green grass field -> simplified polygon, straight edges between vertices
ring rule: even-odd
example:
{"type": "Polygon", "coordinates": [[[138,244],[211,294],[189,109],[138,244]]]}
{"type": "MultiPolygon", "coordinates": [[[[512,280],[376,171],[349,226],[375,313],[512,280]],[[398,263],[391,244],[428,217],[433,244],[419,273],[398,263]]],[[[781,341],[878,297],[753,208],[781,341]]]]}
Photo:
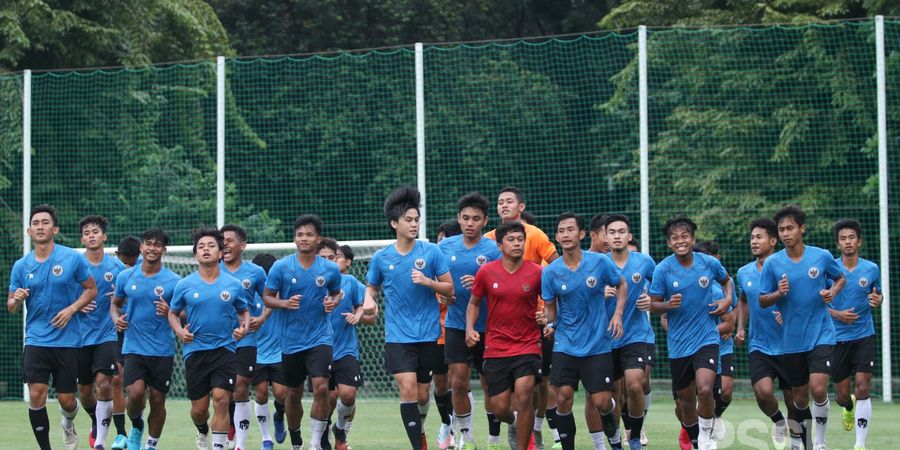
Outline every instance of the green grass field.
{"type": "MultiPolygon", "coordinates": [[[[376,449],[409,449],[400,421],[398,403],[393,400],[360,400],[349,443],[357,450],[376,449]]],[[[764,427],[771,425],[757,408],[755,402],[748,400],[735,400],[724,415],[729,422],[728,441],[718,448],[749,449],[773,448],[764,427]]],[[[0,403],[0,449],[35,449],[35,442],[28,423],[26,403],[7,401],[0,403]]],[[[900,448],[900,406],[888,404],[875,400],[873,404],[873,418],[869,435],[869,449],[883,450],[900,448]]],[[[650,440],[649,449],[675,449],[679,429],[674,418],[672,401],[660,395],[653,402],[646,426],[650,440]]],[[[191,450],[196,432],[189,419],[189,403],[184,400],[168,401],[168,418],[159,449],[191,450]]],[[[828,435],[829,449],[851,449],[855,439],[853,432],[844,432],[841,427],[840,409],[833,403],[828,435]]],[[[61,448],[60,418],[56,404],[50,402],[51,442],[55,448],[61,448]]],[[[430,448],[436,449],[433,439],[439,426],[439,418],[433,405],[426,423],[430,448]]],[[[82,449],[87,449],[88,416],[81,411],[76,419],[82,449]]],[[[486,447],[486,420],[482,416],[475,420],[475,432],[480,449],[486,447]]],[[[582,418],[578,422],[577,449],[592,449],[582,418]]],[[[255,422],[251,429],[247,449],[259,449],[259,432],[255,422]]],[[[303,435],[307,439],[310,434],[308,422],[303,420],[303,435]]],[[[579,401],[575,408],[576,413],[584,410],[579,401]]],[[[288,441],[275,448],[289,448],[288,441]]],[[[545,440],[551,435],[545,424],[545,440]]],[[[505,425],[501,434],[505,445],[505,425]]],[[[309,405],[305,402],[306,411],[309,405]]]]}

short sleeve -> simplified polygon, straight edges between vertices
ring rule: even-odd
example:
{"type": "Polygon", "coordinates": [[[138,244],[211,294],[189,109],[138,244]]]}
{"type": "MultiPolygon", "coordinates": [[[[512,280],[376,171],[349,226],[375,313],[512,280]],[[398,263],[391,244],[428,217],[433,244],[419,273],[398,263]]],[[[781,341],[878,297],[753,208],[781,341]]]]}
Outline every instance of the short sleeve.
{"type": "Polygon", "coordinates": [[[644,274],[643,274],[645,278],[652,281],[654,278],[654,273],[657,266],[655,262],[650,258],[648,257],[644,260],[646,261],[645,266],[644,274]]]}
{"type": "Polygon", "coordinates": [[[175,286],[169,310],[177,314],[181,312],[185,308],[186,304],[184,297],[186,290],[185,283],[177,282],[175,286]]]}
{"type": "Polygon", "coordinates": [[[653,273],[651,286],[649,292],[651,296],[660,296],[665,297],[666,291],[666,280],[665,265],[661,264],[656,266],[653,273]]]}
{"type": "Polygon", "coordinates": [[[9,288],[8,292],[13,292],[20,288],[25,288],[24,277],[24,270],[22,267],[21,260],[15,263],[11,271],[9,288]]]}
{"type": "MultiPolygon", "coordinates": [[[[542,276],[541,281],[541,298],[547,303],[551,303],[555,301],[557,294],[554,289],[552,283],[552,276],[542,276]]],[[[544,274],[551,274],[553,269],[549,267],[545,269],[544,274]]]]}
{"type": "Polygon", "coordinates": [[[335,294],[341,290],[341,274],[339,268],[333,263],[327,264],[328,268],[329,275],[327,283],[327,289],[330,294],[335,294]]]}
{"type": "Polygon", "coordinates": [[[710,263],[711,269],[714,273],[715,279],[721,283],[719,284],[724,284],[724,281],[728,278],[729,274],[719,260],[713,257],[707,257],[707,259],[710,263]]]}
{"type": "Polygon", "coordinates": [[[91,277],[91,272],[85,257],[81,257],[81,255],[78,255],[73,258],[74,279],[79,283],[82,283],[91,277]]]}
{"type": "Polygon", "coordinates": [[[234,302],[234,306],[237,311],[241,313],[248,310],[248,306],[247,291],[239,284],[237,289],[234,290],[237,294],[234,302]]]}
{"type": "Polygon", "coordinates": [[[354,296],[351,300],[354,307],[360,306],[364,304],[366,286],[354,278],[353,282],[355,283],[356,291],[354,296]]]}
{"type": "Polygon", "coordinates": [[[476,273],[474,283],[472,289],[472,298],[485,298],[487,293],[487,289],[485,285],[487,276],[486,266],[482,266],[476,273]]]}
{"type": "Polygon", "coordinates": [[[383,275],[380,270],[381,251],[376,252],[369,264],[369,267],[366,276],[366,280],[369,285],[376,286],[381,286],[383,282],[383,275]]]}
{"type": "Polygon", "coordinates": [[[265,285],[267,281],[267,276],[264,270],[260,267],[256,266],[255,273],[256,279],[254,289],[255,293],[261,298],[263,297],[265,285]]]}
{"type": "Polygon", "coordinates": [[[760,277],[759,294],[764,295],[774,292],[777,288],[777,282],[771,262],[771,255],[764,263],[760,277]]]}
{"type": "Polygon", "coordinates": [[[122,299],[126,298],[126,290],[125,286],[127,286],[128,276],[131,272],[127,270],[121,271],[116,278],[114,296],[117,298],[122,299]]]}
{"type": "Polygon", "coordinates": [[[435,276],[440,276],[449,272],[449,268],[445,254],[436,246],[431,247],[431,251],[434,262],[434,270],[435,276]]]}
{"type": "Polygon", "coordinates": [[[838,280],[843,276],[843,272],[840,267],[836,260],[831,257],[826,252],[826,257],[822,257],[825,262],[825,271],[829,278],[833,280],[838,280]]]}
{"type": "Polygon", "coordinates": [[[265,288],[274,291],[279,291],[281,286],[282,268],[283,265],[280,260],[274,263],[271,268],[265,282],[265,288]]]}
{"type": "Polygon", "coordinates": [[[537,248],[538,253],[543,260],[544,261],[550,261],[550,258],[556,255],[556,247],[552,243],[544,232],[540,230],[540,239],[535,241],[537,248]]]}
{"type": "Polygon", "coordinates": [[[603,254],[603,276],[604,284],[610,286],[614,287],[618,285],[621,278],[621,271],[609,257],[603,254]]]}

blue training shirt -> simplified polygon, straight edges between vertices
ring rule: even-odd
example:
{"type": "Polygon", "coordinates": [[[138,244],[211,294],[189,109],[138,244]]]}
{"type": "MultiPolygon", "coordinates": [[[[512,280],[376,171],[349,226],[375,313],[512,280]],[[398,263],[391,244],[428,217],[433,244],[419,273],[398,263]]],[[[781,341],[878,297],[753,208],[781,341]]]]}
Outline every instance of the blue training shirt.
{"type": "Polygon", "coordinates": [[[565,263],[563,258],[556,259],[543,269],[541,280],[541,296],[546,303],[557,302],[557,323],[554,338],[553,351],[577,357],[592,356],[610,352],[612,348],[612,337],[606,332],[609,322],[605,305],[604,292],[605,286],[617,286],[620,279],[620,271],[607,255],[590,252],[582,252],[582,260],[576,270],[571,270],[565,263]]]}
{"type": "Polygon", "coordinates": [[[98,291],[95,301],[97,307],[91,312],[86,314],[79,312],[78,314],[83,336],[82,345],[87,346],[110,342],[116,342],[118,338],[115,326],[111,319],[110,308],[111,296],[114,292],[116,278],[125,267],[117,257],[110,255],[104,254],[101,263],[95,266],[82,254],[95,281],[98,291]]]}
{"type": "Polygon", "coordinates": [[[654,272],[650,292],[650,296],[660,296],[668,300],[674,294],[682,293],[681,306],[667,312],[669,326],[667,339],[670,358],[683,358],[694,354],[702,347],[719,343],[719,334],[716,327],[718,318],[709,314],[710,292],[714,280],[724,280],[728,275],[719,260],[711,256],[694,252],[691,266],[686,268],[679,263],[674,254],[669,256],[659,263],[654,272]]]}
{"type": "Polygon", "coordinates": [[[851,272],[844,264],[841,257],[837,261],[841,270],[846,278],[846,285],[835,298],[829,307],[838,310],[846,310],[852,308],[859,317],[854,323],[848,324],[832,319],[835,330],[836,341],[841,342],[861,339],[875,334],[872,312],[868,297],[874,288],[881,293],[880,274],[879,267],[871,261],[859,257],[857,265],[851,272]]]}
{"type": "Polygon", "coordinates": [[[761,272],[758,268],[755,260],[740,268],[737,274],[737,288],[745,296],[749,309],[749,352],[757,351],[770,356],[782,355],[783,328],[775,319],[776,305],[765,308],[762,308],[759,301],[759,291],[761,272]]]}
{"type": "MultiPolygon", "coordinates": [[[[471,290],[464,287],[461,278],[465,275],[470,275],[474,277],[480,267],[486,263],[497,259],[501,257],[496,241],[484,237],[471,248],[466,248],[462,234],[443,239],[438,245],[445,256],[454,284],[455,303],[449,304],[444,324],[445,328],[451,328],[465,331],[466,325],[466,312],[471,295],[471,290]]],[[[481,333],[485,331],[487,312],[487,308],[481,308],[478,319],[475,324],[475,330],[481,333]]]]}
{"type": "MultiPolygon", "coordinates": [[[[647,313],[637,309],[636,303],[646,287],[648,291],[656,265],[652,258],[639,252],[629,252],[628,258],[625,265],[621,269],[621,275],[627,283],[627,300],[622,317],[623,325],[623,335],[620,339],[612,341],[612,348],[617,349],[633,343],[640,343],[655,344],[655,334],[653,330],[647,313]]],[[[607,317],[613,317],[616,305],[615,297],[606,298],[607,317]]]]}
{"type": "Polygon", "coordinates": [[[160,271],[148,277],[144,274],[140,264],[121,271],[117,278],[115,296],[124,300],[122,311],[128,323],[128,327],[124,333],[124,340],[122,354],[133,354],[145,356],[158,356],[169,357],[174,356],[175,350],[174,334],[165,315],[156,315],[156,302],[161,298],[171,305],[176,284],[182,277],[165,267],[161,267],[160,271]]]}
{"type": "Polygon", "coordinates": [[[308,270],[301,265],[296,254],[291,254],[275,262],[270,269],[265,288],[278,292],[280,300],[287,302],[290,297],[297,294],[301,295],[300,306],[297,310],[282,309],[278,311],[283,331],[281,346],[283,354],[292,354],[321,345],[332,345],[333,333],[331,323],[324,308],[324,300],[327,295],[340,293],[341,285],[341,275],[338,266],[333,262],[317,255],[308,270]]]}
{"type": "MultiPolygon", "coordinates": [[[[729,339],[720,338],[719,345],[719,356],[733,354],[734,352],[734,343],[733,338],[729,339]]],[[[714,281],[713,287],[710,291],[710,296],[707,303],[712,303],[724,298],[724,289],[718,281],[714,281]]],[[[728,309],[730,313],[733,309],[736,303],[736,296],[737,290],[733,289],[732,302],[728,309]]],[[[721,321],[721,316],[717,316],[716,318],[717,326],[721,321]]]]}
{"type": "Polygon", "coordinates": [[[383,287],[385,303],[385,343],[394,343],[436,342],[441,334],[439,305],[433,290],[425,286],[417,285],[412,282],[411,275],[413,268],[421,271],[427,278],[436,278],[450,271],[443,254],[436,244],[416,240],[414,247],[405,255],[400,254],[392,244],[376,252],[370,263],[366,278],[369,285],[383,287]]]}
{"type": "Polygon", "coordinates": [[[24,302],[26,308],[25,345],[68,348],[78,348],[83,344],[79,317],[79,313],[74,314],[66,326],[59,329],[53,327],[50,322],[56,314],[73,304],[83,291],[81,284],[92,276],[83,255],[66,246],[55,244],[50,256],[43,263],[36,260],[34,251],[16,261],[11,271],[9,293],[19,288],[29,289],[29,293],[24,302]]]}
{"type": "Polygon", "coordinates": [[[784,353],[795,353],[808,351],[819,345],[833,345],[835,341],[834,325],[819,292],[826,287],[827,279],[838,280],[842,275],[840,267],[829,252],[820,248],[806,245],[801,261],[793,262],[784,249],[767,258],[763,266],[760,282],[760,295],[767,294],[777,291],[779,282],[786,274],[790,287],[788,295],[776,303],[777,309],[781,312],[783,320],[783,340],[782,349],[784,353]]]}
{"type": "Polygon", "coordinates": [[[256,360],[257,364],[276,364],[281,362],[282,354],[282,338],[283,328],[280,309],[273,309],[271,314],[257,332],[257,353],[256,360]]]}
{"type": "MultiPolygon", "coordinates": [[[[248,308],[249,312],[252,317],[258,317],[262,315],[264,305],[262,297],[266,279],[266,273],[262,268],[248,261],[242,261],[241,265],[233,272],[226,266],[224,262],[220,262],[220,268],[223,273],[230,275],[240,281],[245,291],[245,297],[248,303],[248,308]]],[[[257,347],[258,332],[249,332],[246,336],[237,342],[236,348],[257,347]]],[[[237,317],[234,324],[235,329],[238,325],[237,317]]]]}
{"type": "Polygon", "coordinates": [[[235,325],[235,315],[247,310],[245,291],[239,280],[222,272],[213,283],[208,283],[201,278],[199,272],[195,272],[177,282],[170,309],[175,314],[186,311],[188,331],[194,334],[194,340],[183,347],[184,360],[187,360],[193,352],[225,348],[234,353],[236,344],[232,336],[235,325]]]}
{"type": "Polygon", "coordinates": [[[353,313],[355,309],[363,304],[365,296],[365,286],[352,275],[341,274],[341,286],[344,296],[339,304],[329,315],[333,331],[333,361],[349,355],[359,359],[357,331],[356,326],[347,323],[343,313],[353,313]]]}

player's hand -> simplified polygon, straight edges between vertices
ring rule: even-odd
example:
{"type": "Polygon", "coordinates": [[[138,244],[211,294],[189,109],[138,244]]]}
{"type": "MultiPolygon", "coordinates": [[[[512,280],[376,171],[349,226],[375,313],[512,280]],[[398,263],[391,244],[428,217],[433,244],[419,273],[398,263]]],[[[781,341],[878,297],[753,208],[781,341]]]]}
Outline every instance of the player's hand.
{"type": "Polygon", "coordinates": [[[773,311],[773,315],[775,320],[778,325],[783,325],[783,319],[782,315],[780,311],[773,311]]]}
{"type": "Polygon", "coordinates": [[[745,341],[746,336],[745,331],[744,329],[738,329],[734,337],[735,345],[742,345],[745,341]]]}
{"type": "Polygon", "coordinates": [[[845,324],[851,324],[858,320],[859,318],[858,314],[855,313],[853,308],[850,308],[846,310],[833,310],[832,314],[834,318],[845,324]]]}
{"type": "Polygon", "coordinates": [[[454,296],[449,296],[449,297],[438,294],[438,298],[439,302],[440,303],[444,305],[450,305],[454,303],[455,303],[456,297],[454,296]]]}
{"type": "Polygon", "coordinates": [[[651,300],[650,296],[646,293],[642,293],[638,298],[636,304],[637,309],[641,311],[649,311],[651,306],[651,300]]]}
{"type": "Polygon", "coordinates": [[[189,332],[189,328],[190,324],[186,324],[179,333],[178,337],[184,344],[188,344],[194,341],[194,334],[189,332]]]}
{"type": "Polygon", "coordinates": [[[611,319],[608,326],[607,330],[611,335],[615,339],[619,339],[623,334],[623,326],[622,322],[621,313],[616,312],[611,319]]]}
{"type": "Polygon", "coordinates": [[[373,297],[366,296],[364,301],[363,308],[364,314],[375,315],[377,308],[377,304],[373,297]]]}
{"type": "Polygon", "coordinates": [[[359,321],[359,316],[357,316],[357,314],[349,312],[345,312],[341,314],[345,319],[346,323],[350,325],[356,325],[359,321]]]}
{"type": "Polygon", "coordinates": [[[819,294],[822,299],[823,302],[827,304],[831,303],[833,300],[833,291],[830,289],[824,289],[819,291],[819,294]]]}
{"type": "Polygon", "coordinates": [[[471,290],[474,285],[475,279],[476,278],[472,275],[462,275],[464,276],[460,277],[461,283],[464,288],[468,290],[471,290]]]}
{"type": "Polygon", "coordinates": [[[615,297],[617,293],[617,291],[616,287],[607,285],[604,289],[604,297],[607,298],[611,297],[615,297]]]}
{"type": "Polygon", "coordinates": [[[411,274],[411,278],[413,283],[419,285],[425,286],[427,287],[431,281],[429,278],[424,275],[421,271],[412,268],[411,274]]]}
{"type": "Polygon", "coordinates": [[[778,290],[781,296],[783,297],[788,295],[790,288],[788,278],[786,273],[783,273],[781,279],[778,284],[778,290]]]}
{"type": "Polygon", "coordinates": [[[249,324],[249,332],[257,332],[262,325],[264,321],[261,317],[250,317],[249,324]]]}
{"type": "Polygon", "coordinates": [[[682,294],[678,293],[677,293],[673,295],[672,295],[666,303],[669,305],[669,309],[673,309],[678,308],[680,307],[682,298],[682,294]]]}
{"type": "Polygon", "coordinates": [[[552,337],[555,333],[555,327],[551,324],[547,324],[543,329],[543,337],[547,339],[552,339],[552,337]]]}
{"type": "Polygon", "coordinates": [[[118,332],[124,332],[128,327],[128,322],[126,318],[127,313],[124,313],[119,316],[114,323],[116,328],[118,332]]]}
{"type": "Polygon", "coordinates": [[[480,333],[479,333],[473,329],[468,329],[466,335],[466,343],[468,347],[474,347],[480,340],[480,333]]]}
{"type": "Polygon", "coordinates": [[[720,335],[721,339],[726,340],[728,340],[732,338],[734,333],[730,332],[729,333],[723,334],[720,335]]]}
{"type": "Polygon", "coordinates": [[[91,300],[88,304],[81,308],[80,312],[84,314],[88,314],[96,310],[97,306],[96,300],[91,300]]]}
{"type": "Polygon", "coordinates": [[[335,309],[340,303],[343,298],[343,289],[338,294],[331,296],[325,296],[323,303],[324,307],[326,313],[329,313],[335,309]]]}
{"type": "Polygon", "coordinates": [[[71,306],[69,306],[58,312],[51,320],[51,325],[55,328],[64,328],[69,322],[75,311],[71,306]]]}
{"type": "Polygon", "coordinates": [[[17,304],[21,304],[28,297],[30,293],[30,289],[24,288],[17,288],[13,295],[13,299],[17,304]]]}
{"type": "Polygon", "coordinates": [[[154,303],[156,308],[156,314],[159,316],[168,316],[169,307],[168,303],[160,296],[154,303]]]}
{"type": "Polygon", "coordinates": [[[546,326],[548,322],[546,315],[542,309],[541,311],[537,311],[535,314],[535,318],[538,325],[542,327],[546,326]]]}
{"type": "Polygon", "coordinates": [[[298,294],[295,294],[288,299],[285,306],[285,309],[295,310],[299,309],[302,296],[298,294]]]}
{"type": "Polygon", "coordinates": [[[732,301],[725,299],[721,299],[709,304],[708,305],[711,309],[709,315],[720,316],[728,312],[728,308],[732,301]]]}
{"type": "Polygon", "coordinates": [[[248,331],[248,326],[244,323],[242,321],[239,327],[234,329],[233,332],[233,337],[235,341],[239,341],[240,340],[247,335],[248,331]]]}
{"type": "Polygon", "coordinates": [[[873,287],[872,291],[868,295],[869,304],[873,308],[877,308],[882,304],[883,300],[883,295],[877,292],[877,288],[873,287]]]}

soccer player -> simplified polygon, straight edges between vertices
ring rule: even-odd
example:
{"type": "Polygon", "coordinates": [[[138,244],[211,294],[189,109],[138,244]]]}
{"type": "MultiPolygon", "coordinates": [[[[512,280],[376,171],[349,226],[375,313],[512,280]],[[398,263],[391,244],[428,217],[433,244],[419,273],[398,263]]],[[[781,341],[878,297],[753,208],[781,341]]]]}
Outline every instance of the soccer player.
{"type": "Polygon", "coordinates": [[[480,314],[482,300],[486,299],[488,311],[484,336],[484,370],[487,377],[490,409],[500,421],[509,424],[510,448],[515,449],[533,449],[535,444],[533,434],[534,418],[533,399],[535,386],[541,376],[541,330],[536,321],[537,302],[541,291],[541,266],[524,259],[526,236],[526,230],[523,224],[516,222],[504,222],[497,227],[495,235],[502,258],[482,265],[476,274],[466,316],[466,344],[473,348],[482,338],[475,325],[480,314]]]}
{"type": "MultiPolygon", "coordinates": [[[[122,450],[126,449],[128,436],[125,426],[125,416],[126,406],[125,391],[123,382],[124,370],[124,356],[122,352],[125,334],[117,329],[117,373],[112,379],[112,419],[117,431],[114,442],[111,447],[112,450],[122,450]]],[[[118,259],[127,269],[136,265],[140,256],[141,239],[129,234],[119,241],[115,254],[118,259]]]]}
{"type": "Polygon", "coordinates": [[[692,443],[702,450],[712,448],[714,442],[711,435],[714,419],[715,403],[713,393],[719,349],[720,336],[715,318],[726,313],[732,304],[732,284],[731,279],[719,261],[701,253],[694,253],[696,223],[682,215],[676,215],[665,223],[664,229],[668,245],[674,253],[659,263],[654,272],[650,289],[651,311],[655,314],[666,314],[668,321],[668,343],[673,390],[676,394],[681,414],[682,425],[687,429],[692,443]],[[724,295],[722,299],[712,299],[710,292],[714,280],[721,283],[724,295]]]}
{"type": "MultiPolygon", "coordinates": [[[[609,254],[627,284],[628,294],[622,317],[623,327],[623,337],[612,341],[612,353],[615,379],[617,383],[616,396],[618,403],[622,404],[622,420],[627,430],[626,439],[633,448],[636,443],[642,445],[646,438],[643,428],[646,412],[649,407],[649,364],[652,360],[655,336],[647,313],[650,299],[647,293],[656,265],[650,256],[629,250],[628,244],[633,238],[628,217],[620,214],[606,215],[605,234],[610,250],[609,254]]],[[[596,449],[602,443],[602,436],[591,435],[596,449]]],[[[615,304],[607,301],[607,315],[615,304]]]]}
{"type": "Polygon", "coordinates": [[[168,312],[176,284],[182,278],[161,264],[170,238],[162,229],[154,228],[142,233],[140,251],[143,259],[140,264],[122,271],[117,277],[110,314],[117,328],[124,336],[123,348],[124,364],[123,382],[128,392],[126,410],[131,421],[132,429],[127,442],[127,448],[155,450],[158,445],[166,418],[165,400],[171,384],[174,362],[175,346],[173,333],[168,323],[168,312]],[[150,410],[147,423],[148,438],[145,447],[141,447],[145,425],[143,414],[149,392],[150,410]]]}
{"type": "MultiPolygon", "coordinates": [[[[96,298],[84,308],[79,316],[79,322],[82,329],[82,346],[79,352],[78,363],[79,392],[82,406],[91,418],[92,426],[89,438],[90,448],[104,449],[111,419],[112,407],[112,378],[118,375],[118,346],[116,329],[110,315],[110,302],[114,287],[113,281],[125,267],[116,257],[104,254],[104,245],[107,239],[106,230],[109,223],[105,217],[93,215],[82,218],[79,223],[82,243],[85,247],[85,257],[98,290],[96,298]]],[[[124,435],[122,439],[116,438],[119,449],[124,445],[124,435]]]]}
{"type": "MultiPolygon", "coordinates": [[[[441,422],[437,438],[438,449],[443,450],[456,447],[454,430],[455,426],[453,413],[452,398],[448,373],[450,368],[443,357],[433,372],[433,378],[434,390],[433,395],[439,414],[441,422]]],[[[454,299],[446,299],[439,302],[440,314],[441,334],[437,342],[439,352],[445,355],[445,344],[446,330],[445,323],[448,310],[448,304],[454,299]]],[[[446,238],[459,235],[462,231],[458,220],[443,223],[439,228],[437,239],[438,245],[446,238]]]]}
{"type": "Polygon", "coordinates": [[[399,388],[401,417],[413,450],[427,448],[427,440],[423,430],[422,415],[426,413],[433,370],[440,364],[442,355],[438,351],[437,341],[440,335],[439,308],[435,293],[446,299],[453,296],[453,282],[444,257],[437,245],[416,240],[419,226],[420,195],[418,191],[407,186],[393,190],[386,200],[383,209],[397,242],[376,252],[369,264],[364,309],[367,313],[375,312],[375,298],[380,290],[384,288],[385,308],[385,367],[393,376],[399,388]]]}
{"type": "Polygon", "coordinates": [[[235,341],[244,337],[249,329],[249,315],[244,287],[237,279],[222,272],[219,263],[225,246],[222,232],[214,228],[199,228],[192,233],[194,255],[199,264],[199,270],[178,281],[176,285],[168,313],[168,322],[178,338],[185,344],[183,348],[187,394],[191,402],[191,418],[198,431],[196,442],[198,450],[208,448],[208,433],[212,428],[212,449],[224,449],[227,445],[228,421],[228,406],[234,387],[235,369],[235,341]],[[211,428],[208,423],[210,398],[212,398],[214,413],[211,428]],[[183,327],[179,315],[184,310],[187,322],[183,327]],[[234,328],[235,316],[239,316],[239,326],[234,328]]]}
{"type": "Polygon", "coordinates": [[[745,325],[749,313],[750,329],[748,362],[751,382],[759,409],[774,423],[772,435],[775,445],[780,448],[784,446],[787,435],[787,423],[774,395],[774,384],[776,379],[783,394],[789,418],[793,417],[793,400],[786,374],[780,363],[783,329],[775,319],[776,309],[774,305],[763,309],[759,302],[759,291],[761,271],[766,259],[774,253],[777,243],[777,224],[769,218],[761,218],[750,222],[750,248],[755,260],[740,268],[737,274],[737,285],[739,289],[739,306],[737,310],[737,330],[735,334],[735,344],[741,345],[746,339],[745,325]]]}
{"type": "MultiPolygon", "coordinates": [[[[455,301],[449,305],[445,325],[445,361],[449,366],[449,373],[452,395],[453,411],[460,428],[461,439],[459,445],[462,450],[476,449],[472,428],[472,400],[470,382],[471,370],[473,366],[477,369],[486,398],[488,398],[483,366],[484,343],[480,341],[475,347],[467,347],[465,337],[466,313],[476,272],[485,264],[501,257],[496,242],[482,236],[482,231],[488,220],[489,201],[478,193],[469,193],[459,199],[457,220],[463,234],[446,238],[439,243],[439,247],[444,254],[448,264],[454,285],[455,301]]],[[[487,311],[483,308],[473,328],[480,333],[484,333],[487,311]]],[[[500,445],[499,436],[490,437],[488,448],[500,445]]],[[[488,413],[488,423],[492,423],[495,419],[488,413]]]]}
{"type": "Polygon", "coordinates": [[[115,252],[118,259],[128,268],[132,267],[139,263],[139,257],[141,257],[141,239],[132,235],[128,235],[121,239],[115,252]]]}
{"type": "MultiPolygon", "coordinates": [[[[240,281],[245,291],[250,317],[248,334],[236,344],[235,359],[235,371],[237,376],[229,409],[231,420],[229,430],[229,442],[234,438],[235,447],[243,450],[249,430],[251,413],[249,400],[250,386],[254,373],[257,357],[257,331],[272,313],[270,309],[264,310],[262,297],[266,279],[266,274],[259,266],[243,260],[243,253],[246,248],[247,233],[244,228],[230,223],[221,227],[225,244],[220,265],[220,269],[225,273],[234,277],[240,281]]],[[[268,446],[274,445],[270,439],[268,446]]],[[[267,446],[264,440],[263,447],[267,446]]]]}
{"type": "MultiPolygon", "coordinates": [[[[622,448],[615,412],[615,402],[612,397],[614,385],[614,374],[612,354],[612,340],[622,337],[622,319],[627,297],[627,286],[618,269],[609,257],[599,253],[582,251],[579,244],[585,235],[584,219],[571,212],[564,212],[558,217],[556,239],[563,251],[563,256],[546,267],[542,276],[541,294],[545,304],[544,313],[538,313],[539,320],[556,323],[551,381],[557,392],[557,426],[563,449],[574,450],[576,428],[572,407],[574,394],[580,379],[588,393],[587,402],[600,413],[604,430],[614,450],[622,448]],[[604,297],[605,286],[614,286],[616,290],[616,305],[612,316],[608,317],[604,297]],[[610,333],[598,332],[598,328],[604,329],[610,333]]],[[[639,433],[636,441],[639,445],[639,433]]]]}
{"type": "Polygon", "coordinates": [[[609,241],[607,235],[607,224],[608,216],[605,214],[597,214],[592,217],[589,227],[590,245],[589,251],[597,253],[607,253],[611,250],[609,241]]]}
{"type": "Polygon", "coordinates": [[[852,219],[843,219],[834,224],[833,231],[841,255],[838,262],[847,281],[845,287],[834,299],[829,309],[835,329],[836,337],[831,375],[834,382],[836,402],[842,407],[843,428],[848,431],[856,424],[856,436],[855,449],[864,449],[872,413],[869,391],[876,358],[874,328],[872,309],[880,306],[883,300],[880,290],[880,269],[875,263],[859,257],[859,250],[863,242],[860,223],[852,219]],[[855,395],[850,395],[851,375],[855,375],[855,395]]]}
{"type": "Polygon", "coordinates": [[[817,450],[825,448],[825,438],[830,407],[828,396],[828,386],[833,347],[835,343],[835,330],[828,311],[828,305],[844,286],[846,281],[839,265],[827,250],[804,244],[806,214],[799,206],[791,204],[781,208],[774,217],[778,230],[779,237],[786,248],[765,259],[760,280],[760,303],[763,308],[776,304],[783,320],[783,351],[782,362],[792,389],[798,427],[792,427],[792,436],[800,436],[807,448],[812,447],[817,450]],[[809,446],[809,431],[814,417],[816,422],[815,446],[809,446]],[[813,398],[812,414],[809,407],[810,392],[813,398]],[[832,287],[827,289],[827,279],[835,281],[832,287]]]}
{"type": "Polygon", "coordinates": [[[285,403],[289,434],[294,449],[302,448],[301,426],[303,386],[308,374],[311,380],[313,399],[310,415],[312,436],[310,447],[315,448],[320,444],[323,433],[327,433],[328,409],[328,386],[333,358],[333,333],[328,314],[340,303],[341,276],[336,264],[315,254],[321,238],[322,222],[316,215],[307,214],[299,217],[294,224],[294,242],[298,251],[281,259],[272,266],[267,279],[264,292],[265,306],[278,309],[283,328],[282,343],[282,366],[288,390],[285,403]]]}
{"type": "Polygon", "coordinates": [[[85,259],[78,252],[53,242],[59,230],[55,207],[42,203],[31,210],[27,232],[35,249],[15,262],[11,272],[8,293],[7,308],[10,313],[17,313],[24,302],[27,308],[22,370],[23,382],[29,386],[29,420],[38,445],[43,450],[50,449],[49,434],[49,420],[46,408],[49,378],[52,374],[60,408],[65,449],[76,449],[78,441],[74,421],[78,408],[76,396],[78,349],[81,345],[81,331],[75,314],[96,298],[97,289],[85,259]]]}

